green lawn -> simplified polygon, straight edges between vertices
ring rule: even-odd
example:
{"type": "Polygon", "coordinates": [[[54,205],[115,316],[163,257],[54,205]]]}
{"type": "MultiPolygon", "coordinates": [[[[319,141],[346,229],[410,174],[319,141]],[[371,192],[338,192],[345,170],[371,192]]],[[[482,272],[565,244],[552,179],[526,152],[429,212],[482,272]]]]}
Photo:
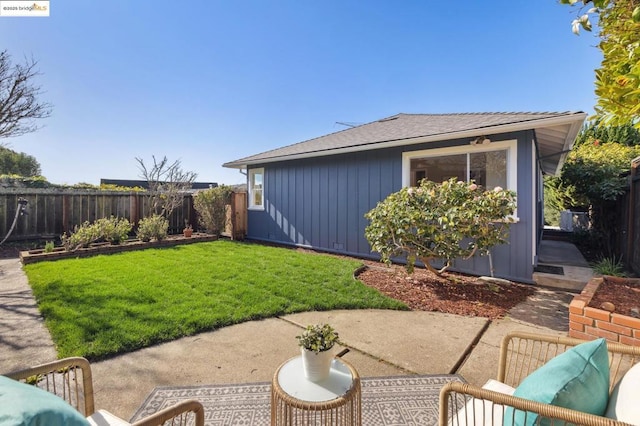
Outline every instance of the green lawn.
{"type": "Polygon", "coordinates": [[[352,275],[361,262],[280,248],[220,240],[213,242],[177,246],[173,248],[151,249],[118,254],[35,263],[24,267],[41,311],[61,357],[84,356],[94,360],[244,321],[303,311],[316,310],[375,308],[406,309],[405,305],[387,297],[355,280],[352,275]]]}

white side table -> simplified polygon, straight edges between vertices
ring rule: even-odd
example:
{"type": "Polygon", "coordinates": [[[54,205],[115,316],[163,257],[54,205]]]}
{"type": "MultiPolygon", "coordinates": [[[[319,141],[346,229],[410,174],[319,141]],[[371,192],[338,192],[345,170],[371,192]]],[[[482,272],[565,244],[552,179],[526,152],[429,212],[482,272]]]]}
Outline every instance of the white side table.
{"type": "Polygon", "coordinates": [[[302,365],[302,359],[298,356],[287,361],[280,366],[273,377],[271,391],[271,426],[314,425],[338,425],[361,426],[361,388],[359,374],[348,362],[335,357],[332,363],[329,377],[321,382],[311,382],[305,378],[302,365]]]}

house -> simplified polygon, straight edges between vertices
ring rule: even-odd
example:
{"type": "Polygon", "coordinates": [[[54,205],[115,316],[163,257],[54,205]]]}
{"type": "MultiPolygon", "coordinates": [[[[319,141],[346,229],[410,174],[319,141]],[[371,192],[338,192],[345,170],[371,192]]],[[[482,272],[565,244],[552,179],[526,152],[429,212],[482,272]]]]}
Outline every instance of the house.
{"type": "MultiPolygon", "coordinates": [[[[531,284],[543,225],[543,174],[558,174],[586,117],[584,112],[515,112],[511,113],[416,114],[400,114],[302,142],[225,163],[224,167],[246,169],[249,190],[247,238],[304,247],[353,256],[376,258],[364,236],[368,222],[363,215],[391,193],[425,178],[440,181],[453,177],[463,180],[473,179],[478,183],[489,188],[499,186],[517,191],[516,222],[511,227],[509,244],[492,248],[491,257],[495,276],[531,284]]],[[[453,270],[479,275],[488,275],[491,271],[488,256],[477,256],[468,260],[456,260],[453,270]]]]}

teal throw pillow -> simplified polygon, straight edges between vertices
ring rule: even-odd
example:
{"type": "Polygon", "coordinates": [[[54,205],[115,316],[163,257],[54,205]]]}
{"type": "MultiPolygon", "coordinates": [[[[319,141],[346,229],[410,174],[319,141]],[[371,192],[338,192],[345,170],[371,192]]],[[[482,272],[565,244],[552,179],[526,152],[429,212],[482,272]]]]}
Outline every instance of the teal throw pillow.
{"type": "Polygon", "coordinates": [[[4,376],[0,376],[0,424],[10,426],[16,425],[27,426],[89,426],[89,422],[75,409],[61,398],[55,395],[37,387],[16,381],[4,376]]]}
{"type": "MultiPolygon", "coordinates": [[[[578,345],[555,357],[524,379],[514,392],[514,396],[601,416],[605,413],[609,395],[609,361],[606,342],[603,338],[578,345]]],[[[505,425],[532,425],[536,423],[537,415],[528,412],[525,418],[525,412],[516,410],[514,417],[514,408],[508,407],[504,415],[505,425]]],[[[540,425],[551,424],[544,418],[540,425]]]]}

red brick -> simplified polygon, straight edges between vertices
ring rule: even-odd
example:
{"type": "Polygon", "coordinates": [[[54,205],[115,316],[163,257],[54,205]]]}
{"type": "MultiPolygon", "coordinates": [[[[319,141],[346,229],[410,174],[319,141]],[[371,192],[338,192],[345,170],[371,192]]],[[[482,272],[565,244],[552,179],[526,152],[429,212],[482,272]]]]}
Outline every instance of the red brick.
{"type": "Polygon", "coordinates": [[[584,332],[584,328],[585,328],[584,324],[582,324],[572,321],[570,321],[569,324],[569,329],[581,332],[584,332]]]}
{"type": "Polygon", "coordinates": [[[640,339],[640,330],[636,330],[634,329],[632,331],[633,333],[633,337],[637,339],[640,339]]]}
{"type": "Polygon", "coordinates": [[[632,335],[632,329],[621,325],[613,324],[609,322],[601,321],[596,321],[596,328],[597,328],[613,332],[619,334],[619,335],[630,336],[632,335]]]}
{"type": "Polygon", "coordinates": [[[592,279],[586,284],[581,293],[581,295],[587,296],[590,299],[596,291],[602,282],[602,278],[594,278],[596,279],[592,279]]]}
{"type": "Polygon", "coordinates": [[[640,319],[618,314],[612,314],[612,321],[613,323],[633,328],[634,329],[640,330],[640,319]]]}
{"type": "Polygon", "coordinates": [[[640,346],[640,339],[633,338],[625,336],[621,336],[620,339],[620,343],[633,346],[640,346]]]}
{"type": "Polygon", "coordinates": [[[594,340],[595,337],[579,331],[569,329],[569,336],[575,338],[585,340],[594,340]]]}
{"type": "Polygon", "coordinates": [[[611,316],[612,315],[608,312],[603,310],[590,307],[585,307],[584,312],[585,316],[591,318],[593,318],[597,320],[609,321],[611,316]]]}
{"type": "Polygon", "coordinates": [[[582,324],[587,325],[593,326],[595,320],[580,315],[570,314],[569,317],[570,321],[582,324]]]}
{"type": "Polygon", "coordinates": [[[590,335],[597,337],[601,337],[613,342],[618,342],[619,338],[618,334],[608,331],[593,327],[585,326],[585,332],[590,335]]]}
{"type": "Polygon", "coordinates": [[[583,300],[579,300],[581,299],[574,298],[571,302],[569,306],[569,312],[582,315],[583,313],[584,307],[586,306],[586,302],[583,300]]]}

